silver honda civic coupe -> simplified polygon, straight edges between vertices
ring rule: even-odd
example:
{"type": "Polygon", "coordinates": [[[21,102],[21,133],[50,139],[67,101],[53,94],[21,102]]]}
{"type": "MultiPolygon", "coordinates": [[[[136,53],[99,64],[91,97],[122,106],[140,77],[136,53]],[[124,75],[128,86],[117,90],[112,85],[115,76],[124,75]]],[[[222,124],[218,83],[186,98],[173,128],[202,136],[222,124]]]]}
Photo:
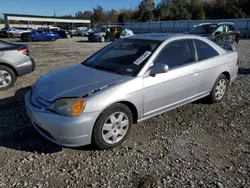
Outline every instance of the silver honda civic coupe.
{"type": "Polygon", "coordinates": [[[227,51],[207,39],[198,36],[179,34],[145,34],[136,35],[115,41],[108,45],[80,64],[73,65],[50,72],[39,78],[25,97],[27,113],[36,130],[49,140],[59,145],[69,147],[77,147],[93,143],[101,149],[109,149],[121,144],[129,134],[133,124],[204,97],[212,103],[220,102],[223,98],[229,85],[236,79],[238,70],[238,54],[236,50],[227,51]]]}

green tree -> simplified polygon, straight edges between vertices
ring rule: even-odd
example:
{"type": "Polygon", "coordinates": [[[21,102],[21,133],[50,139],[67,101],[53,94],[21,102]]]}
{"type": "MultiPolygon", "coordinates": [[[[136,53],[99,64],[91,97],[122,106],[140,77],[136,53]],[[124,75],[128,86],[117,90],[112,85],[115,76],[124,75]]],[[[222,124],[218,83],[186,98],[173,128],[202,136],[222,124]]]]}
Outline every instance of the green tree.
{"type": "Polygon", "coordinates": [[[117,21],[120,23],[124,23],[129,21],[129,15],[125,12],[121,12],[118,16],[117,21]]]}
{"type": "Polygon", "coordinates": [[[154,6],[155,8],[154,0],[142,0],[138,7],[138,11],[140,16],[140,21],[146,22],[147,21],[152,21],[154,17],[154,6]]]}
{"type": "Polygon", "coordinates": [[[239,5],[241,9],[242,7],[243,12],[247,15],[245,16],[249,18],[250,16],[250,1],[248,0],[242,0],[240,4],[239,5]]]}
{"type": "Polygon", "coordinates": [[[186,20],[191,19],[191,15],[189,9],[190,3],[189,5],[189,0],[176,0],[174,9],[173,9],[175,12],[175,19],[178,20],[186,20]]]}
{"type": "Polygon", "coordinates": [[[93,8],[93,14],[92,19],[93,17],[93,22],[96,24],[102,23],[104,20],[105,15],[103,7],[99,5],[98,4],[96,8],[93,8]]]}
{"type": "Polygon", "coordinates": [[[155,13],[155,17],[159,20],[166,20],[169,15],[169,13],[168,0],[161,0],[161,2],[156,6],[155,13]]]}
{"type": "Polygon", "coordinates": [[[83,14],[86,19],[91,19],[93,16],[93,12],[89,10],[86,11],[85,10],[83,14]]]}
{"type": "Polygon", "coordinates": [[[118,22],[117,21],[118,16],[118,12],[116,10],[112,9],[111,11],[107,13],[108,15],[109,22],[114,23],[118,22]]]}
{"type": "Polygon", "coordinates": [[[192,19],[195,20],[204,20],[205,18],[205,14],[203,1],[201,0],[193,0],[191,4],[190,9],[192,15],[192,19]]]}
{"type": "MultiPolygon", "coordinates": [[[[227,0],[227,5],[226,3],[225,8],[223,12],[225,13],[225,17],[230,18],[245,18],[246,16],[246,15],[243,11],[243,10],[240,6],[242,2],[242,0],[227,0]]],[[[248,8],[250,8],[249,6],[248,8]]]]}

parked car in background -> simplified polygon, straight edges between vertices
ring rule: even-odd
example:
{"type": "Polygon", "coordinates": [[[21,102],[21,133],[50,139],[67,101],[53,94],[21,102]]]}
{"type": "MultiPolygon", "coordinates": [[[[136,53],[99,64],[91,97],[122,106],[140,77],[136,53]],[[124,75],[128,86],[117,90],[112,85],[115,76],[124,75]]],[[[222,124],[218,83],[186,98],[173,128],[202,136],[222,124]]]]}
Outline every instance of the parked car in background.
{"type": "Polygon", "coordinates": [[[115,40],[121,38],[128,36],[134,35],[133,34],[133,32],[127,29],[126,29],[119,25],[107,25],[96,29],[95,31],[89,34],[88,39],[90,41],[102,42],[115,40]],[[129,31],[131,32],[128,32],[129,31]]]}
{"type": "Polygon", "coordinates": [[[81,36],[79,35],[83,32],[82,31],[89,29],[86,27],[77,27],[76,30],[75,35],[77,36],[81,36]]]}
{"type": "Polygon", "coordinates": [[[86,38],[89,34],[90,33],[94,32],[96,30],[92,29],[85,29],[87,30],[82,30],[78,32],[78,36],[86,36],[86,38]]]}
{"type": "Polygon", "coordinates": [[[76,34],[76,30],[67,30],[68,32],[69,33],[73,36],[77,35],[76,34]]]}
{"type": "Polygon", "coordinates": [[[60,36],[60,38],[71,38],[74,36],[72,34],[65,30],[60,28],[61,27],[49,27],[49,29],[51,32],[58,33],[60,36]]]}
{"type": "Polygon", "coordinates": [[[192,34],[193,34],[205,37],[215,42],[227,42],[236,45],[238,45],[240,38],[240,31],[236,28],[234,24],[230,22],[223,22],[219,23],[203,23],[195,26],[187,33],[192,34]]]}
{"type": "Polygon", "coordinates": [[[8,38],[8,32],[9,28],[4,28],[0,30],[0,38],[8,38]]]}
{"type": "Polygon", "coordinates": [[[50,72],[38,79],[25,97],[27,113],[34,127],[47,139],[62,146],[75,147],[93,143],[102,149],[112,148],[122,143],[130,132],[133,124],[199,99],[205,97],[212,103],[220,102],[224,97],[228,87],[237,78],[238,66],[238,51],[226,51],[208,39],[194,35],[174,34],[144,34],[124,38],[116,41],[107,46],[80,64],[73,65],[50,72]]]}
{"type": "Polygon", "coordinates": [[[36,41],[54,41],[60,38],[60,35],[58,33],[50,31],[49,29],[45,30],[47,29],[38,29],[38,30],[27,33],[23,33],[21,36],[21,40],[24,41],[29,41],[27,42],[36,41]]]}
{"type": "Polygon", "coordinates": [[[8,35],[8,37],[12,38],[15,37],[20,37],[22,33],[26,33],[31,31],[33,30],[32,28],[20,27],[15,27],[11,28],[7,31],[8,35]]]}
{"type": "Polygon", "coordinates": [[[17,43],[13,43],[1,40],[0,41],[0,91],[6,90],[10,88],[15,84],[16,78],[25,75],[34,71],[35,69],[35,63],[33,59],[29,56],[29,52],[28,48],[25,44],[17,43]]]}

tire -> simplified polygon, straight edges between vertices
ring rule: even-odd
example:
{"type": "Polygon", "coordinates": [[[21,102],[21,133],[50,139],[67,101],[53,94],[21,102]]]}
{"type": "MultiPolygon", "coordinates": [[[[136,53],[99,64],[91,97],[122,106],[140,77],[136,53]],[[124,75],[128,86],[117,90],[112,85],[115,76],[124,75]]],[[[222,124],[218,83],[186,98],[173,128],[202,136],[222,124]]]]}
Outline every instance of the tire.
{"type": "Polygon", "coordinates": [[[50,41],[55,41],[56,40],[54,36],[53,35],[50,41]]]}
{"type": "Polygon", "coordinates": [[[32,42],[33,40],[31,36],[28,36],[27,39],[28,42],[32,42]]]}
{"type": "Polygon", "coordinates": [[[105,37],[103,36],[100,37],[100,42],[104,43],[105,41],[105,37]]]}
{"type": "Polygon", "coordinates": [[[113,148],[121,144],[126,138],[129,134],[132,128],[133,116],[130,109],[126,106],[126,105],[118,103],[112,105],[103,111],[97,119],[96,123],[95,123],[92,135],[92,143],[96,145],[98,148],[104,150],[113,148]],[[118,117],[122,117],[121,120],[120,122],[118,117]],[[116,120],[112,123],[111,119],[116,120]],[[103,128],[105,129],[107,130],[103,130],[103,128]],[[114,139],[116,138],[117,140],[114,139]]]}
{"type": "Polygon", "coordinates": [[[226,93],[228,86],[229,81],[228,81],[227,77],[223,74],[221,74],[217,79],[210,94],[207,98],[209,102],[213,104],[213,103],[217,103],[223,100],[224,97],[226,93]],[[222,84],[223,83],[225,84],[222,84]]]}
{"type": "Polygon", "coordinates": [[[14,85],[16,80],[16,76],[12,69],[9,68],[5,66],[0,65],[0,91],[2,91],[6,90],[10,88],[14,85]],[[5,85],[7,86],[4,86],[5,85]]]}

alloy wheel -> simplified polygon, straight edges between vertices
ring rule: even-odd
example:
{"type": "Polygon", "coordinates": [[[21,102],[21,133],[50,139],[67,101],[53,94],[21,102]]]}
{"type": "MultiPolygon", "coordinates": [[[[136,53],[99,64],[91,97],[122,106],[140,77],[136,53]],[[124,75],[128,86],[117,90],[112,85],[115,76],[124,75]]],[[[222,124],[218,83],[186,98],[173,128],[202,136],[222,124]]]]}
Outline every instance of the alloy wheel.
{"type": "Polygon", "coordinates": [[[2,88],[6,87],[10,84],[12,80],[11,75],[10,73],[4,70],[0,70],[0,88],[2,88]]]}
{"type": "Polygon", "coordinates": [[[102,137],[105,142],[109,144],[115,144],[121,140],[123,139],[127,132],[129,127],[129,121],[128,117],[125,113],[121,112],[118,112],[111,114],[106,120],[102,128],[102,137]]]}
{"type": "Polygon", "coordinates": [[[225,79],[221,79],[221,81],[220,79],[216,87],[215,96],[217,100],[220,100],[224,95],[226,91],[227,85],[227,81],[225,79]]]}

